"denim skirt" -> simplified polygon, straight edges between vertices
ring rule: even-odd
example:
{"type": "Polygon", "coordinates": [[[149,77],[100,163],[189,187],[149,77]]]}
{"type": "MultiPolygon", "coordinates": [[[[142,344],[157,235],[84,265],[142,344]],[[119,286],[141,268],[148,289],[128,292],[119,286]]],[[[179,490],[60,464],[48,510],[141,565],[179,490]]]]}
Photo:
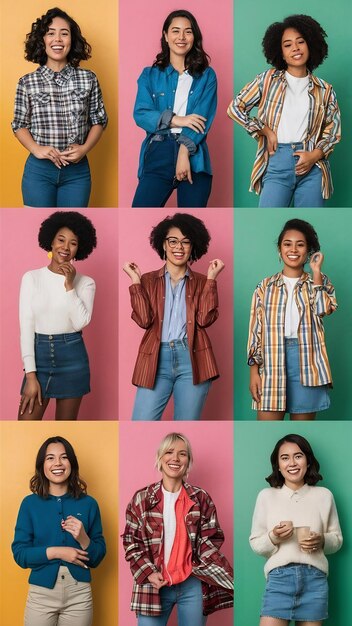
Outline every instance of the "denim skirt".
{"type": "Polygon", "coordinates": [[[310,565],[289,563],[288,565],[276,568],[270,571],[268,577],[260,614],[263,617],[273,617],[290,621],[320,621],[328,618],[328,586],[326,573],[310,565]]]}
{"type": "MultiPolygon", "coordinates": [[[[43,398],[55,398],[60,399],[81,397],[90,392],[90,374],[88,357],[81,332],[76,332],[52,335],[35,334],[35,356],[37,372],[37,378],[40,384],[43,398]]],[[[24,378],[21,391],[23,393],[26,378],[24,378]]]]}
{"type": "Polygon", "coordinates": [[[286,378],[286,412],[294,414],[301,413],[313,413],[324,410],[329,408],[330,402],[327,385],[317,386],[303,386],[300,380],[300,368],[298,339],[294,338],[287,338],[285,342],[286,378]]]}

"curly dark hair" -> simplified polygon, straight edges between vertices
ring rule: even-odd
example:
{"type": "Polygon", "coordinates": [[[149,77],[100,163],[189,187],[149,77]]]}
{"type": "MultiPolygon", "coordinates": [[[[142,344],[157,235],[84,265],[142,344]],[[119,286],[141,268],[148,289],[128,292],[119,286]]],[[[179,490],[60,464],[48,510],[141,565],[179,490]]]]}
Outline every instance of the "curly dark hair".
{"type": "Polygon", "coordinates": [[[82,34],[79,25],[64,11],[56,7],[48,10],[46,14],[37,19],[32,25],[31,32],[26,35],[25,48],[25,59],[43,66],[47,60],[47,55],[45,51],[44,36],[48,31],[50,25],[55,17],[59,17],[65,20],[70,25],[71,39],[71,47],[67,57],[67,62],[74,67],[79,67],[80,61],[89,59],[91,56],[91,47],[82,34]]]}
{"type": "Polygon", "coordinates": [[[58,231],[63,228],[68,228],[74,233],[78,240],[78,248],[75,256],[76,260],[84,260],[89,256],[97,244],[96,232],[92,223],[87,217],[76,211],[57,211],[42,222],[38,235],[39,246],[45,250],[50,252],[52,243],[58,231]]]}
{"type": "Polygon", "coordinates": [[[149,240],[152,247],[158,254],[161,259],[165,258],[163,245],[170,229],[174,227],[178,228],[185,237],[189,238],[192,244],[191,262],[198,260],[207,252],[211,237],[202,220],[190,214],[184,213],[177,213],[172,216],[168,216],[153,228],[150,235],[149,240]]]}
{"type": "Polygon", "coordinates": [[[282,242],[285,234],[288,230],[296,230],[303,234],[306,240],[309,255],[319,251],[320,249],[320,245],[317,233],[311,224],[306,221],[297,218],[293,218],[295,219],[288,220],[283,227],[278,238],[277,243],[278,248],[280,248],[282,242]]]}
{"type": "Polygon", "coordinates": [[[49,482],[44,473],[44,463],[48,446],[54,443],[61,443],[64,447],[71,466],[71,472],[68,483],[68,493],[77,499],[83,494],[87,494],[87,485],[84,480],[80,477],[78,461],[72,445],[64,438],[60,436],[55,436],[47,439],[41,446],[37,454],[35,466],[35,473],[30,482],[30,489],[32,492],[45,499],[49,496],[49,482]]]}
{"type": "Polygon", "coordinates": [[[287,70],[287,65],[283,58],[282,51],[282,37],[285,30],[291,28],[297,30],[306,42],[309,50],[309,57],[307,63],[308,70],[312,71],[319,66],[328,55],[328,46],[325,39],[327,34],[318,22],[308,15],[298,14],[286,17],[282,22],[275,22],[268,27],[265,33],[262,43],[263,51],[266,58],[267,62],[279,70],[287,70]]]}
{"type": "Polygon", "coordinates": [[[182,10],[175,10],[168,15],[163,25],[161,40],[161,52],[157,54],[153,66],[163,70],[170,64],[170,51],[164,35],[168,30],[174,18],[183,17],[189,20],[194,36],[194,42],[192,48],[186,56],[185,61],[185,66],[191,76],[196,76],[202,74],[209,65],[210,59],[209,55],[204,51],[202,43],[202,34],[195,18],[189,11],[181,9],[182,10]]]}
{"type": "Polygon", "coordinates": [[[271,487],[282,487],[285,481],[279,470],[279,451],[281,446],[286,442],[296,444],[304,454],[307,460],[307,471],[304,477],[305,483],[309,485],[315,485],[318,481],[323,479],[322,475],[319,473],[320,465],[314,454],[311,446],[305,438],[297,434],[288,434],[279,440],[276,444],[270,458],[273,472],[264,479],[269,483],[271,487]]]}

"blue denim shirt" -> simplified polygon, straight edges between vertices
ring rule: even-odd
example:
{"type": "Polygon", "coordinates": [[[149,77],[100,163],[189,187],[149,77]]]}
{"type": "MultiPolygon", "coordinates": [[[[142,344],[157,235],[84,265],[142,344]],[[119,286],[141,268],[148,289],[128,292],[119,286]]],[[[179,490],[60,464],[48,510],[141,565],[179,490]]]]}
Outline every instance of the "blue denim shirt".
{"type": "MultiPolygon", "coordinates": [[[[145,130],[147,135],[142,144],[139,164],[138,177],[142,176],[145,152],[153,135],[168,133],[172,115],[179,74],[170,64],[165,70],[154,67],[148,67],[144,69],[138,80],[138,90],[134,110],[134,117],[136,124],[145,130]]],[[[212,174],[209,154],[206,142],[206,136],[215,116],[217,101],[217,82],[216,75],[213,69],[209,67],[199,76],[194,76],[188,99],[186,114],[195,113],[206,117],[206,126],[204,134],[196,132],[188,128],[184,128],[176,141],[186,145],[189,151],[192,171],[212,174]]]]}

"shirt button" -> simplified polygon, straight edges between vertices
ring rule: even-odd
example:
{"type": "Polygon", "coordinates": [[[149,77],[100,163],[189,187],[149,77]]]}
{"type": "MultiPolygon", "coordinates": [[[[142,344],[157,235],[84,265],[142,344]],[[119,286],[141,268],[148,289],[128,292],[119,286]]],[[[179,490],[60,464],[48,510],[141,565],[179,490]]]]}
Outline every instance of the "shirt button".
{"type": "Polygon", "coordinates": [[[61,502],[61,498],[58,498],[57,501],[60,502],[61,502]]]}
{"type": "Polygon", "coordinates": [[[63,575],[61,575],[61,579],[64,580],[65,578],[65,576],[63,575]]]}

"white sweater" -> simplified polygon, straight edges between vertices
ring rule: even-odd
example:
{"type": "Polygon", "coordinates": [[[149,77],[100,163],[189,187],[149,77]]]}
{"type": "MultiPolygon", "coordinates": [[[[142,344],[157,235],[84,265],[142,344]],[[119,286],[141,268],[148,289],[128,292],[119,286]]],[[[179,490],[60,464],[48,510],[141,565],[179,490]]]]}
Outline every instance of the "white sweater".
{"type": "Polygon", "coordinates": [[[70,333],[79,331],[89,323],[92,314],[95,292],[95,281],[91,278],[77,273],[74,280],[74,288],[67,292],[64,286],[65,276],[51,271],[46,267],[27,272],[22,279],[20,293],[19,313],[20,319],[21,351],[25,372],[36,371],[34,344],[34,333],[51,334],[70,333]]]}
{"type": "Polygon", "coordinates": [[[250,545],[255,552],[267,558],[264,569],[265,577],[274,568],[292,563],[312,565],[328,574],[328,562],[325,555],[336,552],[342,546],[342,536],[335,504],[332,493],[323,487],[305,485],[297,491],[293,491],[284,485],[280,488],[268,488],[261,491],[258,495],[253,516],[250,540],[250,545]],[[311,531],[322,533],[324,537],[324,549],[309,553],[301,551],[297,539],[295,530],[290,538],[279,543],[271,531],[282,521],[292,521],[294,527],[309,526],[311,531]]]}

